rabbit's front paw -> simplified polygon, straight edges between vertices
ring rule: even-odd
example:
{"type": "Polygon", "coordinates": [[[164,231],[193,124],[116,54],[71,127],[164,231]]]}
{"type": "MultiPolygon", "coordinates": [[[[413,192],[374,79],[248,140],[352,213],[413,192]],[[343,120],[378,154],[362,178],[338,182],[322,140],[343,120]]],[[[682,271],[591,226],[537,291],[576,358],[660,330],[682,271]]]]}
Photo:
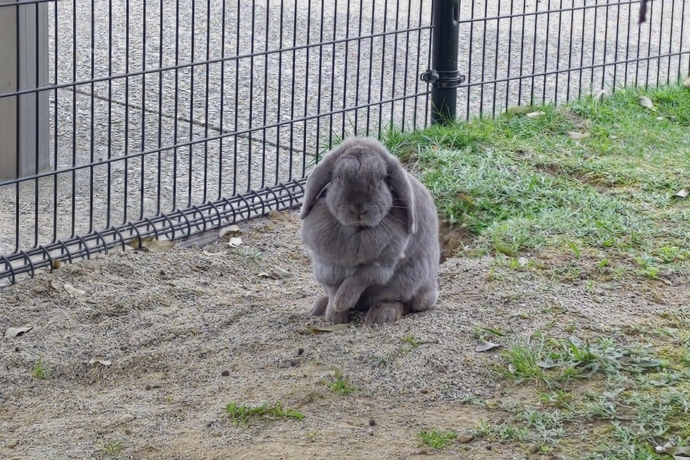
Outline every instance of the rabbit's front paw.
{"type": "Polygon", "coordinates": [[[313,303],[309,313],[313,316],[323,316],[326,312],[328,304],[328,296],[322,296],[313,303]]]}
{"type": "Polygon", "coordinates": [[[403,305],[399,302],[382,302],[371,307],[365,316],[365,324],[370,325],[389,323],[393,323],[399,320],[403,314],[403,305]]]}
{"type": "Polygon", "coordinates": [[[336,313],[347,313],[355,307],[364,289],[365,285],[363,285],[359,277],[346,278],[336,292],[332,301],[332,305],[328,306],[336,313]]]}
{"type": "Polygon", "coordinates": [[[334,324],[346,324],[350,322],[349,311],[337,312],[331,309],[327,309],[325,314],[326,319],[334,324]]]}

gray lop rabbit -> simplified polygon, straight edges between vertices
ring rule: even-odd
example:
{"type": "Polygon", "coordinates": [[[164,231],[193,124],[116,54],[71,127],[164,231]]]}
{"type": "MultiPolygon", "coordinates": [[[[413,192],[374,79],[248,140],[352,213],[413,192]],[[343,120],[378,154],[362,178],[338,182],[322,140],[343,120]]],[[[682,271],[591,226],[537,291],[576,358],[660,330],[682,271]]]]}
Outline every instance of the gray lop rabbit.
{"type": "Polygon", "coordinates": [[[432,196],[422,183],[404,169],[397,158],[387,151],[384,145],[372,138],[350,137],[324,156],[307,179],[304,200],[299,216],[302,220],[301,237],[311,256],[314,276],[326,295],[316,300],[311,309],[311,315],[322,316],[336,324],[348,323],[350,309],[366,311],[365,324],[393,323],[407,313],[424,311],[433,307],[438,300],[438,281],[437,276],[440,254],[437,211],[432,196]]]}

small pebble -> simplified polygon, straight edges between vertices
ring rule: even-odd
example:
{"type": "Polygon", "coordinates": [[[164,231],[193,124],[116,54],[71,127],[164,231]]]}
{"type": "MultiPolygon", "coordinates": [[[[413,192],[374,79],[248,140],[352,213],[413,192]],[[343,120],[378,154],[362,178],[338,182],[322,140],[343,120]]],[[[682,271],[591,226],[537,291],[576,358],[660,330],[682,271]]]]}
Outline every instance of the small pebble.
{"type": "Polygon", "coordinates": [[[474,439],[474,435],[470,433],[463,433],[465,434],[461,434],[457,437],[457,441],[461,443],[469,443],[473,441],[474,439]]]}
{"type": "Polygon", "coordinates": [[[299,348],[297,353],[299,357],[300,356],[303,354],[305,350],[303,348],[299,348]]]}
{"type": "Polygon", "coordinates": [[[15,447],[18,445],[18,441],[15,439],[10,440],[6,441],[5,446],[5,447],[10,448],[10,449],[15,447]]]}
{"type": "Polygon", "coordinates": [[[493,445],[489,444],[486,446],[486,450],[492,450],[492,446],[493,445]]]}
{"type": "Polygon", "coordinates": [[[529,450],[528,448],[529,453],[534,454],[538,452],[539,451],[539,447],[536,445],[530,445],[529,450]]]}
{"type": "Polygon", "coordinates": [[[123,423],[127,423],[132,421],[135,420],[136,417],[132,415],[128,414],[123,416],[122,416],[120,420],[123,423]]]}
{"type": "Polygon", "coordinates": [[[376,424],[376,423],[374,419],[370,419],[369,422],[369,426],[375,426],[376,424]]]}
{"type": "Polygon", "coordinates": [[[221,372],[221,376],[222,376],[226,377],[230,375],[230,374],[229,370],[224,370],[221,372]]]}

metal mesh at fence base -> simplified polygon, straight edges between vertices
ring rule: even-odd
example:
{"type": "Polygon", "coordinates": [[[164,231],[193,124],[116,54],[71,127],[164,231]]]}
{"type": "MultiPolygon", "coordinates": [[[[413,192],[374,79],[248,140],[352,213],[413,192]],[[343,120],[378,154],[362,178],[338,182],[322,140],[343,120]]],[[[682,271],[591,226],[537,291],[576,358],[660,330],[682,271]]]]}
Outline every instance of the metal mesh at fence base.
{"type": "Polygon", "coordinates": [[[183,241],[196,234],[201,234],[211,229],[230,225],[258,217],[266,216],[272,211],[282,211],[294,209],[299,204],[304,192],[304,179],[229,198],[206,203],[201,205],[110,228],[24,251],[7,256],[0,256],[0,280],[5,279],[12,284],[22,275],[34,276],[39,271],[52,271],[59,263],[88,258],[97,253],[106,253],[112,249],[126,250],[126,244],[134,249],[142,247],[142,242],[149,238],[183,241]]]}

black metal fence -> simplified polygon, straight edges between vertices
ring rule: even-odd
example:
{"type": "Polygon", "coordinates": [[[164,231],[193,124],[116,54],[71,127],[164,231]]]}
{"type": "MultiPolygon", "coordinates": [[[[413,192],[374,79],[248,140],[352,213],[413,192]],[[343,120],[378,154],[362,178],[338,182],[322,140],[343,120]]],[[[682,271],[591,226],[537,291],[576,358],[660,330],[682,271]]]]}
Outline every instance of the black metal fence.
{"type": "MultiPolygon", "coordinates": [[[[0,285],[51,267],[54,260],[74,260],[124,245],[133,238],[151,236],[184,239],[193,234],[267,213],[299,206],[305,175],[334,140],[353,134],[377,136],[391,125],[406,130],[424,128],[430,120],[429,85],[419,77],[431,64],[432,0],[0,0],[0,285]]],[[[457,105],[459,117],[490,116],[521,103],[560,102],[624,85],[660,85],[689,75],[690,66],[690,6],[671,0],[651,1],[647,24],[637,25],[638,1],[587,0],[454,0],[456,11],[447,12],[459,25],[458,71],[466,77],[458,90],[457,105]]]]}

